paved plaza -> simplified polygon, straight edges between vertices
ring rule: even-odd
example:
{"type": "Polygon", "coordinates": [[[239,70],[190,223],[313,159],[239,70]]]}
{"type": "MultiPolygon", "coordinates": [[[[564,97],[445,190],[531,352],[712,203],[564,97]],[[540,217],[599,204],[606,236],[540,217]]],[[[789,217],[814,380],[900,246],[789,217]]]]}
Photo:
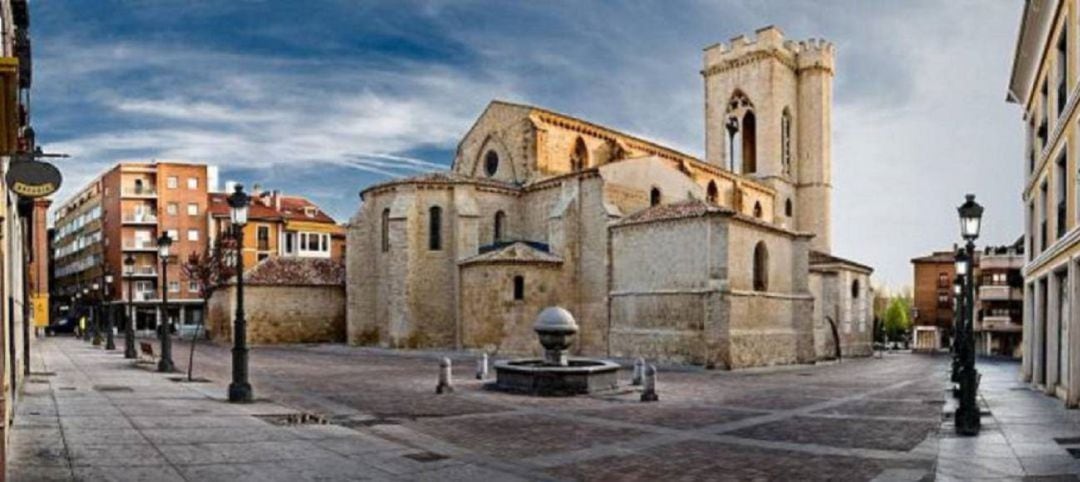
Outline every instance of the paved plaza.
{"type": "MultiPolygon", "coordinates": [[[[14,426],[9,475],[13,480],[770,480],[913,480],[1066,476],[1080,472],[1068,451],[1070,438],[1080,437],[1080,417],[1055,401],[1015,383],[1015,363],[984,363],[984,433],[976,439],[955,438],[941,412],[948,408],[945,389],[947,358],[900,354],[827,365],[774,368],[734,372],[661,367],[658,403],[641,403],[636,388],[596,397],[534,398],[493,392],[474,376],[475,359],[461,354],[399,352],[334,345],[301,345],[255,348],[252,352],[252,379],[258,401],[245,406],[222,401],[229,375],[229,348],[201,343],[196,352],[196,376],[211,380],[203,384],[172,381],[181,374],[166,375],[71,338],[49,338],[37,344],[37,363],[20,400],[14,426]],[[455,392],[448,395],[435,395],[439,357],[454,358],[455,392]],[[315,415],[299,424],[297,413],[315,415]]],[[[188,343],[175,344],[175,360],[182,369],[186,364],[188,343]]]]}

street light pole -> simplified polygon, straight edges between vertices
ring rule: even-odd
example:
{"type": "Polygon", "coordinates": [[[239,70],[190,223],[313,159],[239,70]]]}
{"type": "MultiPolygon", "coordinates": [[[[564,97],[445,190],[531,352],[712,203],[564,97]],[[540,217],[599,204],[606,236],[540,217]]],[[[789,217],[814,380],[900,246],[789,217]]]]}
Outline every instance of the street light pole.
{"type": "Polygon", "coordinates": [[[248,348],[246,342],[246,323],[244,309],[243,286],[244,265],[243,260],[243,229],[247,221],[247,213],[250,200],[249,196],[243,192],[243,185],[237,184],[234,192],[228,198],[228,203],[230,207],[230,215],[236,246],[235,250],[237,288],[235,317],[233,334],[234,344],[232,351],[232,381],[228,389],[228,398],[230,402],[251,402],[253,398],[253,391],[248,379],[248,348]]]}
{"type": "Polygon", "coordinates": [[[161,235],[158,239],[159,253],[161,259],[162,273],[162,279],[161,292],[162,296],[161,307],[163,323],[159,325],[159,331],[161,351],[158,367],[158,372],[172,372],[176,370],[172,359],[171,340],[170,328],[168,318],[168,307],[167,294],[168,290],[167,269],[170,253],[170,248],[172,241],[167,232],[161,235]]]}
{"type": "Polygon", "coordinates": [[[102,308],[103,298],[100,284],[96,281],[94,281],[91,286],[92,293],[97,299],[95,300],[93,312],[94,313],[92,326],[93,331],[92,342],[92,346],[101,346],[102,342],[100,323],[101,315],[103,311],[102,308]]]}
{"type": "Polygon", "coordinates": [[[135,348],[134,332],[133,325],[133,318],[131,311],[133,299],[132,294],[132,287],[134,280],[134,268],[135,260],[132,254],[128,253],[124,261],[125,272],[128,279],[127,294],[123,318],[125,334],[125,351],[124,356],[128,359],[135,359],[137,355],[135,348]]]}
{"type": "Polygon", "coordinates": [[[109,303],[111,296],[111,290],[114,279],[111,272],[106,271],[103,279],[102,294],[103,311],[106,316],[106,337],[105,350],[114,350],[116,349],[113,331],[114,323],[114,311],[113,306],[109,303]]]}
{"type": "Polygon", "coordinates": [[[90,317],[91,313],[91,306],[89,298],[89,288],[84,286],[83,285],[80,299],[87,317],[88,318],[83,336],[84,341],[91,341],[91,335],[93,319],[90,317]]]}
{"type": "Polygon", "coordinates": [[[983,210],[982,206],[975,202],[975,195],[967,194],[965,203],[958,208],[961,224],[961,233],[966,242],[965,248],[967,261],[964,279],[964,294],[965,308],[963,316],[964,322],[963,326],[964,336],[961,350],[960,398],[958,407],[954,415],[956,434],[964,436],[978,435],[981,423],[977,397],[979,377],[975,367],[975,354],[973,325],[974,289],[974,271],[975,241],[979,235],[983,210]]]}

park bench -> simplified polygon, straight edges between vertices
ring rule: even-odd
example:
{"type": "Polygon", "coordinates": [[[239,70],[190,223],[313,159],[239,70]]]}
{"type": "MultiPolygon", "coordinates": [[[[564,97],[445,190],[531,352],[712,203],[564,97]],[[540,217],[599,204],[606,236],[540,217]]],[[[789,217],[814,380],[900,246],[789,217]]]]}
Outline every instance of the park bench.
{"type": "Polygon", "coordinates": [[[148,361],[152,363],[156,360],[152,343],[143,341],[140,344],[140,358],[144,357],[148,358],[148,361]]]}

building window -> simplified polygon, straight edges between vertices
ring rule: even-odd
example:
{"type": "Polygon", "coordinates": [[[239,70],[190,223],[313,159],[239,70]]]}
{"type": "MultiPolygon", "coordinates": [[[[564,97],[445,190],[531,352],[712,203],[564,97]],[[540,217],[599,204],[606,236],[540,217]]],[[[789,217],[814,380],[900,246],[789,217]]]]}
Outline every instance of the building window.
{"type": "Polygon", "coordinates": [[[268,258],[270,254],[266,253],[258,253],[257,256],[257,262],[260,262],[268,258]]]}
{"type": "Polygon", "coordinates": [[[484,166],[485,174],[489,177],[493,177],[497,173],[499,165],[499,157],[497,153],[493,151],[488,151],[484,158],[484,166]]]}
{"type": "Polygon", "coordinates": [[[575,172],[587,167],[588,163],[588,152],[587,147],[580,136],[576,140],[573,151],[570,158],[571,170],[575,172]]]}
{"type": "Polygon", "coordinates": [[[650,192],[650,206],[656,206],[660,204],[662,198],[660,189],[656,187],[653,187],[650,192]]]}
{"type": "Polygon", "coordinates": [[[939,294],[938,296],[937,307],[940,309],[952,309],[952,304],[949,294],[939,294]]]}
{"type": "Polygon", "coordinates": [[[1068,96],[1066,83],[1067,71],[1067,29],[1064,24],[1058,37],[1057,48],[1057,116],[1059,117],[1064,113],[1067,97],[1068,96]]]}
{"type": "Polygon", "coordinates": [[[747,174],[756,173],[756,118],[752,110],[748,110],[745,114],[742,121],[742,145],[743,149],[742,156],[742,173],[747,174]]]}
{"type": "Polygon", "coordinates": [[[170,281],[168,285],[168,291],[171,293],[179,293],[180,291],[180,282],[176,281],[170,281]]]}
{"type": "Polygon", "coordinates": [[[708,202],[713,204],[717,204],[718,198],[718,189],[715,181],[711,180],[710,181],[707,187],[706,198],[708,202]]]}
{"type": "Polygon", "coordinates": [[[284,235],[284,253],[287,255],[291,255],[295,254],[296,232],[286,232],[284,235]]]}
{"type": "Polygon", "coordinates": [[[1063,146],[1056,163],[1057,190],[1056,197],[1057,197],[1056,238],[1059,239],[1065,234],[1066,228],[1066,205],[1067,193],[1066,166],[1067,146],[1063,146]]]}
{"type": "Polygon", "coordinates": [[[199,283],[196,281],[189,281],[188,291],[191,293],[198,293],[200,292],[199,283]]]}
{"type": "Polygon", "coordinates": [[[858,299],[860,295],[860,283],[858,279],[854,279],[852,283],[851,288],[851,295],[852,299],[858,299]]]}
{"type": "Polygon", "coordinates": [[[1040,188],[1040,200],[1041,204],[1040,221],[1040,253],[1046,249],[1048,236],[1047,223],[1049,202],[1048,195],[1048,184],[1044,181],[1040,188]]]}
{"type": "Polygon", "coordinates": [[[785,215],[789,218],[793,216],[793,204],[790,198],[788,198],[785,202],[785,215]]]}
{"type": "Polygon", "coordinates": [[[137,178],[134,182],[134,190],[135,194],[142,194],[144,189],[144,187],[143,180],[137,178]]]}
{"type": "Polygon", "coordinates": [[[938,280],[937,284],[939,289],[948,289],[950,286],[949,274],[943,272],[939,273],[938,280]]]}
{"type": "Polygon", "coordinates": [[[747,97],[740,91],[736,90],[729,101],[726,111],[727,119],[725,128],[728,132],[730,170],[734,171],[736,161],[741,161],[742,173],[752,173],[756,171],[756,118],[753,112],[753,105],[747,97]]]}
{"type": "Polygon", "coordinates": [[[179,241],[179,235],[178,230],[174,229],[170,229],[166,231],[166,233],[172,241],[179,241]]]}
{"type": "Polygon", "coordinates": [[[441,220],[442,216],[442,212],[441,208],[437,206],[434,206],[429,209],[429,250],[436,251],[441,250],[442,246],[442,241],[441,230],[442,224],[441,220]]]}
{"type": "Polygon", "coordinates": [[[196,229],[189,229],[187,232],[187,237],[188,241],[195,241],[195,242],[199,241],[199,231],[196,229]]]}
{"type": "Polygon", "coordinates": [[[768,288],[768,253],[764,241],[759,241],[755,247],[753,254],[753,287],[754,291],[766,291],[768,288]]]}
{"type": "Polygon", "coordinates": [[[179,206],[178,203],[172,202],[171,202],[167,204],[167,214],[172,215],[177,215],[179,206]]]}
{"type": "Polygon", "coordinates": [[[761,219],[763,215],[763,211],[762,207],[760,203],[756,201],[753,208],[753,216],[756,218],[761,219]]]}
{"type": "Polygon", "coordinates": [[[266,251],[270,249],[269,244],[270,231],[268,226],[257,226],[257,249],[262,251],[266,251]]]}
{"type": "Polygon", "coordinates": [[[198,204],[196,203],[189,203],[187,207],[187,214],[193,216],[197,216],[198,214],[198,204]]]}
{"type": "Polygon", "coordinates": [[[174,189],[178,187],[178,177],[174,176],[169,176],[167,179],[167,187],[171,189],[174,189]]]}
{"type": "Polygon", "coordinates": [[[194,177],[189,177],[187,180],[187,188],[190,189],[198,189],[198,179],[194,177]]]}
{"type": "Polygon", "coordinates": [[[789,109],[785,107],[782,114],[781,125],[781,139],[782,159],[783,171],[785,175],[791,175],[791,115],[789,109]]]}
{"type": "Polygon", "coordinates": [[[383,210],[381,218],[381,248],[382,252],[388,252],[390,247],[389,232],[389,224],[390,210],[387,208],[383,210]]]}
{"type": "Polygon", "coordinates": [[[525,289],[523,276],[518,275],[513,278],[513,292],[514,300],[524,300],[524,294],[525,289]]]}
{"type": "Polygon", "coordinates": [[[321,237],[321,251],[325,252],[329,252],[329,235],[327,234],[322,234],[321,237]]]}
{"type": "Polygon", "coordinates": [[[1040,93],[1040,106],[1042,110],[1041,115],[1042,113],[1040,124],[1038,128],[1037,135],[1039,139],[1039,148],[1041,153],[1047,147],[1048,133],[1048,115],[1049,109],[1048,100],[1048,81],[1044,80],[1040,93]]]}
{"type": "Polygon", "coordinates": [[[493,242],[500,242],[504,239],[505,217],[505,213],[500,210],[496,212],[494,219],[494,227],[493,242]]]}

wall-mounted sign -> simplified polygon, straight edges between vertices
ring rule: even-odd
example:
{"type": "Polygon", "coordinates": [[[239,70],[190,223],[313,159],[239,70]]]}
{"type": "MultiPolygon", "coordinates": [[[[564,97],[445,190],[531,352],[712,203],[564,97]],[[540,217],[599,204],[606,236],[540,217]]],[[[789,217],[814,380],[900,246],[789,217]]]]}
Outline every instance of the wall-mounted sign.
{"type": "Polygon", "coordinates": [[[58,190],[62,181],[62,177],[58,169],[50,163],[40,161],[12,160],[6,178],[6,184],[11,191],[24,198],[36,198],[48,196],[58,190]]]}

